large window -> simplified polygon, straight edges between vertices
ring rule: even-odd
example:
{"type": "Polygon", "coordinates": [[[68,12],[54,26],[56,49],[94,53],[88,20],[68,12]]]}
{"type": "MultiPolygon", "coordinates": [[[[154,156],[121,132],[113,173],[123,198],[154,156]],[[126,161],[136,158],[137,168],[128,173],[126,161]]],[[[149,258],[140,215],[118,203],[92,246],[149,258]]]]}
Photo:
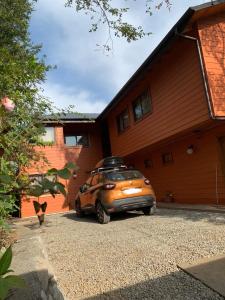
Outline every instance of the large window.
{"type": "Polygon", "coordinates": [[[144,115],[151,112],[151,101],[149,93],[149,91],[147,90],[144,92],[138,97],[136,99],[133,103],[133,106],[134,120],[137,121],[143,118],[144,115]]]}
{"type": "Polygon", "coordinates": [[[84,135],[65,135],[64,137],[64,141],[67,147],[68,146],[82,146],[87,147],[89,146],[89,142],[88,135],[86,134],[82,134],[84,135]]]}
{"type": "Polygon", "coordinates": [[[118,131],[119,133],[124,131],[125,129],[129,127],[130,124],[129,117],[128,109],[127,109],[122,112],[122,113],[117,116],[117,125],[118,131]]]}
{"type": "Polygon", "coordinates": [[[45,129],[45,133],[41,136],[41,140],[44,142],[54,142],[55,140],[55,136],[54,127],[47,127],[46,125],[45,129]]]}

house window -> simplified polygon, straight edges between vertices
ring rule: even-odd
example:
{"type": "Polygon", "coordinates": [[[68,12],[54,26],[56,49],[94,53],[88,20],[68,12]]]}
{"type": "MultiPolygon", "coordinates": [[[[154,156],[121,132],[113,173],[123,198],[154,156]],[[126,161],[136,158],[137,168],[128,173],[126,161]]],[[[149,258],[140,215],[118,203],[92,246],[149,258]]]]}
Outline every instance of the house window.
{"type": "Polygon", "coordinates": [[[87,147],[89,146],[89,142],[88,135],[65,135],[64,138],[64,142],[66,145],[67,146],[82,146],[87,147]]]}
{"type": "Polygon", "coordinates": [[[173,158],[172,153],[166,153],[162,154],[162,161],[164,165],[168,164],[173,163],[173,158]]]}
{"type": "Polygon", "coordinates": [[[152,159],[146,159],[145,158],[144,163],[145,168],[152,168],[153,167],[153,163],[152,159]]]}
{"type": "MultiPolygon", "coordinates": [[[[31,181],[31,184],[29,185],[34,186],[41,185],[41,184],[44,179],[45,178],[52,182],[56,182],[57,180],[57,175],[53,175],[39,174],[33,174],[35,175],[30,175],[29,177],[31,181]]],[[[45,194],[49,193],[49,190],[45,190],[44,192],[45,194]]]]}
{"type": "Polygon", "coordinates": [[[147,90],[144,92],[139,96],[136,99],[133,103],[133,106],[134,120],[137,121],[143,118],[143,116],[150,112],[151,112],[151,101],[150,96],[148,90],[147,90]]]}
{"type": "Polygon", "coordinates": [[[117,116],[117,123],[118,131],[119,133],[124,131],[125,129],[129,127],[130,123],[128,109],[127,109],[122,112],[122,113],[117,116]]]}
{"type": "Polygon", "coordinates": [[[41,140],[44,142],[54,142],[55,140],[55,136],[54,127],[45,127],[45,133],[41,136],[41,140]]]}

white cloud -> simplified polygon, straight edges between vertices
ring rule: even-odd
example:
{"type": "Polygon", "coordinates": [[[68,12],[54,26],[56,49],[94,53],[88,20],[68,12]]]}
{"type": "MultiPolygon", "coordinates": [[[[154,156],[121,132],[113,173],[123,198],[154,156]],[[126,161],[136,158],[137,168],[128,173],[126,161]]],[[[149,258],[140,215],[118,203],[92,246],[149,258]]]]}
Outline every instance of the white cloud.
{"type": "Polygon", "coordinates": [[[96,95],[87,90],[77,89],[79,88],[74,87],[66,88],[65,86],[58,84],[49,82],[44,85],[44,90],[43,94],[51,99],[55,104],[58,108],[64,108],[69,106],[70,105],[74,105],[74,109],[76,112],[85,113],[99,113],[105,108],[106,104],[105,102],[100,99],[97,98],[96,95]]]}

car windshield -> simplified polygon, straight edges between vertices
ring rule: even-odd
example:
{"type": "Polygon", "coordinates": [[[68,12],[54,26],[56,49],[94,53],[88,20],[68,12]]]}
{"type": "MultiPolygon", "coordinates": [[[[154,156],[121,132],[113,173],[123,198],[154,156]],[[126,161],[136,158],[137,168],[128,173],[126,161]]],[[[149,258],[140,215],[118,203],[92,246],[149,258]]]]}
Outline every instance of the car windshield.
{"type": "Polygon", "coordinates": [[[124,171],[120,171],[110,172],[105,173],[105,177],[109,180],[114,181],[122,181],[135,179],[139,179],[143,178],[143,176],[139,171],[135,170],[128,170],[124,171]]]}

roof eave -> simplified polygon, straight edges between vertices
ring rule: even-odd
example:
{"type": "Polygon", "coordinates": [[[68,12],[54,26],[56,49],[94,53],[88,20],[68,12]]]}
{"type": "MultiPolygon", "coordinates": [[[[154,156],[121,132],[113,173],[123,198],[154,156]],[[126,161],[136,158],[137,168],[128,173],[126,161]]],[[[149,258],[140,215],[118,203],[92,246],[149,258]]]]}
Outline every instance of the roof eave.
{"type": "Polygon", "coordinates": [[[67,124],[65,123],[69,124],[68,123],[72,124],[77,123],[94,123],[97,121],[95,120],[76,120],[78,119],[74,120],[65,120],[59,119],[61,120],[43,120],[42,123],[49,124],[67,124]]]}

